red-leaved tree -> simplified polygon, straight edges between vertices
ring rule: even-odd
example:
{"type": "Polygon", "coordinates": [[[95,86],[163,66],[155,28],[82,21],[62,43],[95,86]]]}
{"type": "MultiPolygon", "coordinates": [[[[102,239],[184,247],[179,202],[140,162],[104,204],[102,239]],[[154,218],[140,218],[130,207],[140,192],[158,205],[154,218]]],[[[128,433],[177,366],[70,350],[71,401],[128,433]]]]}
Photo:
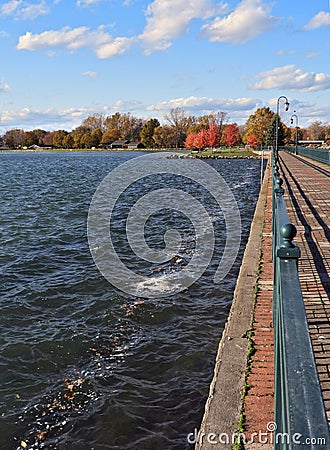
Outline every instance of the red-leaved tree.
{"type": "Polygon", "coordinates": [[[195,148],[197,147],[196,142],[197,133],[189,133],[187,136],[184,144],[186,148],[195,148]]]}
{"type": "Polygon", "coordinates": [[[219,128],[216,124],[210,124],[209,129],[202,129],[197,133],[192,132],[187,135],[185,142],[185,148],[198,148],[203,149],[207,147],[213,147],[218,144],[220,135],[219,128]]]}
{"type": "Polygon", "coordinates": [[[257,146],[258,144],[258,140],[254,135],[250,135],[248,138],[248,144],[252,146],[257,146]]]}
{"type": "Polygon", "coordinates": [[[207,146],[211,147],[215,147],[219,142],[220,135],[219,128],[215,123],[211,123],[207,131],[208,137],[208,139],[207,146]]]}
{"type": "Polygon", "coordinates": [[[239,141],[240,138],[238,125],[235,123],[231,123],[233,124],[228,124],[226,125],[223,133],[222,140],[225,145],[230,147],[236,145],[239,141]]]}

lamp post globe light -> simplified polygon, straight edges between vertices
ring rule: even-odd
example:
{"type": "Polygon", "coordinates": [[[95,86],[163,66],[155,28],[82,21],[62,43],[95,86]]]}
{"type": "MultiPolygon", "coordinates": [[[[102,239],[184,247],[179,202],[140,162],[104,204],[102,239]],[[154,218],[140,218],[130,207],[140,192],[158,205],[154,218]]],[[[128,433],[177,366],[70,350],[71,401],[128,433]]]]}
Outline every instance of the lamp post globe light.
{"type": "Polygon", "coordinates": [[[286,96],[279,96],[277,100],[276,120],[276,124],[275,143],[275,159],[277,162],[278,158],[278,144],[279,124],[279,109],[280,101],[281,99],[285,100],[284,107],[285,105],[285,111],[288,111],[289,107],[289,102],[286,96]]]}
{"type": "Polygon", "coordinates": [[[297,154],[298,135],[298,127],[299,129],[298,121],[298,117],[296,113],[296,111],[295,110],[293,115],[292,113],[291,120],[291,124],[293,124],[294,120],[293,121],[294,117],[296,121],[295,134],[295,154],[297,154]]]}

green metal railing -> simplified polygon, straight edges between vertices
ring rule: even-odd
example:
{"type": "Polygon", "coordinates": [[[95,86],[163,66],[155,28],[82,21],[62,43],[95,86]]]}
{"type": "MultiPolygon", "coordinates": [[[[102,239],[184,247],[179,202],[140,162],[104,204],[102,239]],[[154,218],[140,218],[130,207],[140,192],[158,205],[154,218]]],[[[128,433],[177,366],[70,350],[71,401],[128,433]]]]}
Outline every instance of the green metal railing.
{"type": "Polygon", "coordinates": [[[304,156],[317,161],[323,163],[330,165],[330,149],[315,148],[297,147],[296,152],[294,147],[287,146],[282,148],[292,153],[294,153],[298,155],[304,156]]]}
{"type": "Polygon", "coordinates": [[[274,401],[275,407],[275,421],[274,448],[283,450],[308,449],[330,449],[330,435],[310,338],[304,304],[297,269],[300,250],[293,242],[297,230],[289,220],[284,199],[283,181],[280,177],[277,155],[273,155],[272,165],[273,173],[273,230],[273,255],[274,277],[273,306],[275,381],[274,401]]]}

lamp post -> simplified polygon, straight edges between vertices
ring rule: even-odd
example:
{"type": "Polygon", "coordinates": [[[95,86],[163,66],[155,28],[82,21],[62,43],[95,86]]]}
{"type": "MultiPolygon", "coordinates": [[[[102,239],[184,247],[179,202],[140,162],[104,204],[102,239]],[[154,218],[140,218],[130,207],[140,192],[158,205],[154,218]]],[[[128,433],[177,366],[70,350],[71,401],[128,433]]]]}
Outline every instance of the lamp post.
{"type": "Polygon", "coordinates": [[[275,143],[275,159],[277,162],[278,158],[278,146],[279,118],[279,107],[280,101],[281,99],[285,100],[284,107],[285,105],[285,111],[288,111],[289,107],[289,103],[287,97],[285,96],[280,96],[277,100],[276,124],[275,143]]]}
{"type": "MultiPolygon", "coordinates": [[[[291,124],[293,124],[293,121],[294,117],[296,121],[295,134],[295,154],[297,154],[298,135],[298,118],[297,114],[292,114],[291,119],[291,124]]],[[[296,113],[296,111],[293,112],[296,113]]]]}

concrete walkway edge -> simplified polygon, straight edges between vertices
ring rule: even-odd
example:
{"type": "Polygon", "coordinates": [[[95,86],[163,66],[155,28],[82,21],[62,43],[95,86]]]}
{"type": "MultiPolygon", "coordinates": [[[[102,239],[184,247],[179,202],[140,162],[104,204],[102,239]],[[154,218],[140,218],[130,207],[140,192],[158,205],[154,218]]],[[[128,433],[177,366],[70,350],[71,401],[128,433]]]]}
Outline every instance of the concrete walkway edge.
{"type": "Polygon", "coordinates": [[[266,169],[248,239],[234,294],[233,301],[227,322],[219,345],[215,363],[214,374],[210,387],[209,395],[205,407],[205,411],[195,446],[195,450],[219,450],[232,448],[232,436],[236,433],[242,406],[242,395],[247,367],[248,339],[247,333],[252,329],[255,301],[255,295],[254,288],[258,280],[258,272],[262,239],[262,235],[270,172],[269,163],[266,169]]]}

